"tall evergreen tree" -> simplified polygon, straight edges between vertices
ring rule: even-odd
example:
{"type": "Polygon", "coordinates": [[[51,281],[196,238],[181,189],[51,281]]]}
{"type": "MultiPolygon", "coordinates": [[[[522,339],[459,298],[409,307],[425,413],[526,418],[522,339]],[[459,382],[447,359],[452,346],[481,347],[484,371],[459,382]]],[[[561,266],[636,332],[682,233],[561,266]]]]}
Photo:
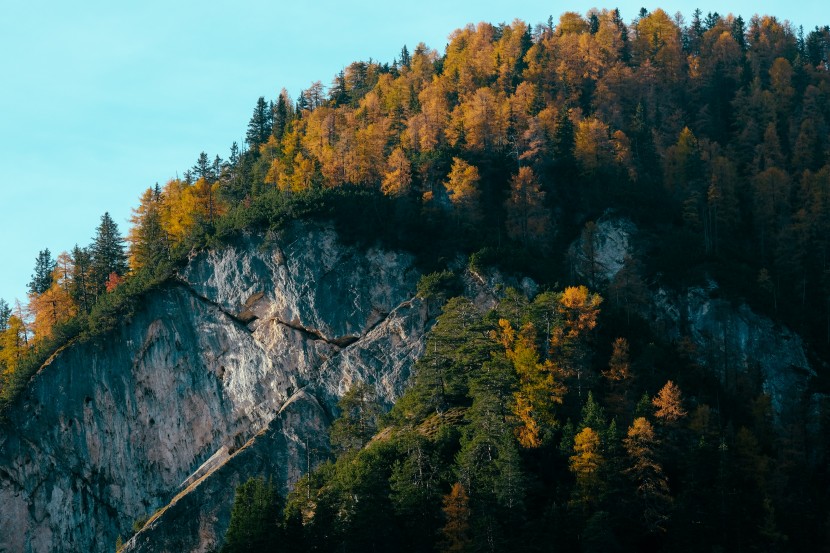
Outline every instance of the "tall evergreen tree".
{"type": "Polygon", "coordinates": [[[4,332],[8,327],[8,321],[12,314],[12,310],[8,303],[4,299],[0,298],[0,333],[4,332]]]}
{"type": "Polygon", "coordinates": [[[272,133],[277,140],[281,140],[290,118],[290,102],[287,91],[284,88],[280,93],[274,108],[273,117],[273,124],[272,133]]]}
{"type": "Polygon", "coordinates": [[[134,270],[144,266],[153,267],[169,257],[170,239],[162,223],[161,207],[162,203],[162,193],[158,185],[154,188],[148,188],[141,197],[139,207],[134,209],[130,220],[133,225],[127,238],[130,243],[130,263],[134,270]]]}
{"type": "Polygon", "coordinates": [[[207,152],[201,152],[197,161],[192,169],[193,173],[197,179],[204,179],[209,182],[213,180],[213,171],[207,152]]]}
{"type": "Polygon", "coordinates": [[[69,287],[69,294],[82,311],[87,312],[92,306],[95,295],[92,283],[92,260],[88,248],[82,248],[76,245],[71,252],[72,266],[72,270],[69,287]]]}
{"type": "Polygon", "coordinates": [[[262,552],[276,551],[276,545],[282,542],[279,536],[281,528],[278,522],[281,510],[280,499],[271,480],[261,478],[251,478],[237,488],[231,513],[231,518],[221,553],[240,553],[253,551],[262,552]]]}
{"type": "Polygon", "coordinates": [[[259,146],[267,141],[272,129],[272,111],[263,97],[259,97],[248,125],[246,140],[252,150],[256,150],[259,146]]]}
{"type": "Polygon", "coordinates": [[[51,256],[50,250],[47,248],[44,250],[40,251],[36,260],[35,271],[28,285],[29,293],[36,295],[44,294],[51,286],[52,282],[52,276],[55,266],[55,262],[51,256]]]}
{"type": "Polygon", "coordinates": [[[91,276],[96,292],[100,293],[105,287],[107,281],[113,273],[121,277],[128,271],[127,258],[125,252],[124,241],[119,232],[117,225],[107,211],[101,218],[101,222],[98,227],[90,249],[91,257],[91,276]]]}
{"type": "Polygon", "coordinates": [[[402,48],[400,56],[400,63],[401,67],[410,68],[411,64],[411,58],[410,54],[406,45],[405,44],[402,48]]]}

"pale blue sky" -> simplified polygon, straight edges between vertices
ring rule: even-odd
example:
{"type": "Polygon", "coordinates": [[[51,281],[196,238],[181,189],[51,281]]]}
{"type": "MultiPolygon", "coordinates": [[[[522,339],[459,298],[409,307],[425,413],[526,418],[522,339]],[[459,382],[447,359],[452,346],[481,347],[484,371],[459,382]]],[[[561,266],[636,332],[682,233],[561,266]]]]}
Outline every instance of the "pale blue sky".
{"type": "MultiPolygon", "coordinates": [[[[442,52],[449,32],[471,21],[508,22],[518,17],[534,25],[569,10],[584,13],[597,4],[578,1],[569,2],[458,0],[403,2],[281,1],[245,0],[204,2],[145,0],[138,2],[3,0],[0,4],[0,244],[0,298],[23,300],[38,251],[47,247],[55,254],[76,244],[88,245],[102,213],[108,210],[126,235],[130,210],[145,187],[160,183],[192,166],[201,150],[226,157],[231,142],[241,142],[257,96],[275,97],[282,86],[293,96],[317,79],[328,85],[336,72],[355,60],[392,61],[405,43],[411,50],[420,41],[442,52]]],[[[810,29],[830,22],[830,9],[825,1],[751,3],[743,0],[728,4],[708,1],[688,4],[676,1],[654,4],[626,1],[597,7],[618,7],[627,22],[644,6],[651,11],[658,6],[672,14],[679,10],[688,18],[695,8],[743,15],[747,20],[759,9],[810,29]]]]}

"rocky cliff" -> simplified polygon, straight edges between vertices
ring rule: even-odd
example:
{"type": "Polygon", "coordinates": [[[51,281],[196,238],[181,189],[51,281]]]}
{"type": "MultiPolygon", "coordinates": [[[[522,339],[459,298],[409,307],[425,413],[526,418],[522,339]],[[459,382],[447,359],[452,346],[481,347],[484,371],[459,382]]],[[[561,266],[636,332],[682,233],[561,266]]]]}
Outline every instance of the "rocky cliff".
{"type": "Polygon", "coordinates": [[[343,246],[331,229],[298,227],[270,240],[247,236],[226,249],[194,255],[176,281],[146,295],[135,314],[104,339],[71,345],[55,356],[34,378],[0,433],[0,552],[113,551],[117,537],[130,535],[134,520],[154,515],[126,549],[134,551],[208,551],[226,530],[234,486],[251,475],[269,474],[285,487],[324,454],[326,432],[338,397],[357,379],[374,385],[381,399],[390,404],[402,390],[414,358],[420,353],[429,319],[426,307],[414,295],[419,275],[408,255],[343,246]],[[174,520],[175,536],[165,530],[161,520],[174,520]]]}
{"type": "MultiPolygon", "coordinates": [[[[641,315],[648,320],[656,333],[671,341],[688,338],[694,346],[697,361],[715,373],[727,388],[735,387],[737,377],[748,375],[759,380],[763,391],[770,397],[773,414],[780,425],[804,418],[803,408],[808,404],[809,385],[816,374],[809,363],[801,336],[757,313],[744,303],[730,301],[719,297],[718,284],[710,280],[702,285],[673,289],[656,284],[649,292],[651,299],[640,307],[641,315]]],[[[647,248],[638,235],[638,228],[628,219],[610,213],[600,219],[569,247],[569,258],[575,273],[582,280],[595,280],[602,291],[615,283],[615,278],[624,268],[628,259],[641,257],[647,248]]]]}

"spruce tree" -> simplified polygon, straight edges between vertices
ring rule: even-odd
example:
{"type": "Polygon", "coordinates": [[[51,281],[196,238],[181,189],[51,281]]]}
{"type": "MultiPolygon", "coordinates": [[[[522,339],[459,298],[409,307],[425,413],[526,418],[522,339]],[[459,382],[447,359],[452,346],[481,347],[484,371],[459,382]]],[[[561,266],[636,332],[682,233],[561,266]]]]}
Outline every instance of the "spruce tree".
{"type": "Polygon", "coordinates": [[[55,267],[55,262],[51,256],[49,248],[40,251],[36,260],[35,271],[28,285],[29,293],[36,295],[44,294],[51,286],[52,282],[52,273],[55,267]]]}
{"type": "Polygon", "coordinates": [[[261,478],[251,478],[237,488],[231,513],[231,518],[221,553],[229,553],[255,551],[276,551],[275,545],[281,543],[282,528],[278,523],[281,510],[281,502],[272,481],[261,478]]]}
{"type": "Polygon", "coordinates": [[[204,179],[211,182],[213,174],[211,165],[207,152],[201,152],[197,161],[192,170],[197,179],[204,179]]]}
{"type": "Polygon", "coordinates": [[[92,282],[97,293],[103,291],[110,275],[114,273],[119,276],[126,274],[128,268],[123,239],[119,232],[117,225],[107,211],[102,217],[90,248],[91,258],[91,272],[92,282]]]}
{"type": "Polygon", "coordinates": [[[255,106],[253,114],[249,122],[246,137],[246,141],[253,151],[259,146],[267,141],[272,129],[272,111],[263,97],[259,97],[255,106]]]}
{"type": "Polygon", "coordinates": [[[92,305],[95,295],[93,290],[91,273],[92,269],[92,263],[91,256],[87,248],[80,248],[77,244],[71,252],[72,266],[72,270],[69,287],[69,294],[82,311],[88,312],[92,305]]]}
{"type": "Polygon", "coordinates": [[[4,299],[0,298],[0,333],[5,332],[8,328],[8,321],[12,314],[12,310],[8,303],[4,299]]]}

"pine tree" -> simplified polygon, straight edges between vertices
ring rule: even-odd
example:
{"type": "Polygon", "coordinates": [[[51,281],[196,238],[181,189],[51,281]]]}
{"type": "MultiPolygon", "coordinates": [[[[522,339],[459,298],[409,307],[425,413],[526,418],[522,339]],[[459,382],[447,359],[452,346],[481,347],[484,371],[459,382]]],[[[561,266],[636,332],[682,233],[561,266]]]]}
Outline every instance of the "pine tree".
{"type": "Polygon", "coordinates": [[[341,417],[334,421],[331,428],[331,444],[335,450],[342,453],[356,451],[365,445],[376,432],[381,411],[374,390],[364,382],[355,382],[338,403],[341,417]]]}
{"type": "Polygon", "coordinates": [[[37,295],[45,293],[52,286],[52,276],[55,266],[55,262],[52,258],[48,248],[40,251],[36,260],[35,271],[28,286],[30,294],[37,295]]]}
{"type": "Polygon", "coordinates": [[[128,271],[127,257],[124,250],[124,242],[115,223],[107,212],[101,218],[101,222],[97,229],[96,234],[90,247],[91,259],[91,278],[95,291],[99,294],[105,290],[106,283],[112,273],[122,277],[128,271]]]}

